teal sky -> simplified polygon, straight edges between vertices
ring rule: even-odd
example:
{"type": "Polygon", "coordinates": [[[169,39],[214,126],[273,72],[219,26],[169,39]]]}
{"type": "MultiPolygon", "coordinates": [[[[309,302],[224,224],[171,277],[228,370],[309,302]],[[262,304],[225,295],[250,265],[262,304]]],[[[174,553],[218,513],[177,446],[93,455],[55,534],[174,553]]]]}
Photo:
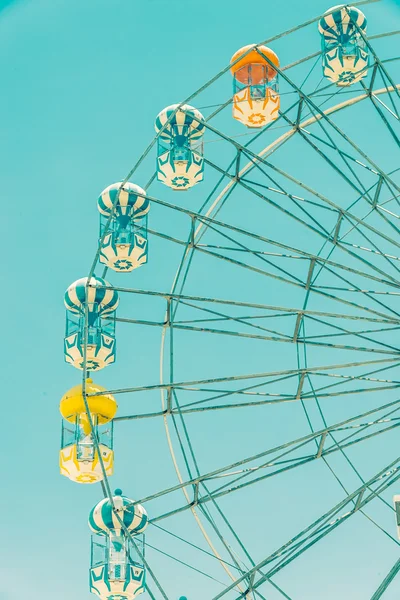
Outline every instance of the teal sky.
{"type": "MultiPolygon", "coordinates": [[[[97,196],[107,186],[124,178],[154,136],[154,118],[163,107],[183,100],[227,65],[234,51],[246,44],[258,42],[323,13],[330,6],[323,0],[252,3],[235,0],[0,0],[0,166],[2,198],[1,279],[3,394],[1,495],[0,600],[89,600],[87,573],[90,557],[89,510],[103,496],[99,486],[77,486],[57,473],[60,430],[59,399],[69,388],[80,383],[80,372],[63,362],[64,309],[62,296],[69,283],[88,274],[96,249],[98,230],[97,196]]],[[[293,600],[368,599],[398,557],[399,547],[359,515],[307,552],[276,579],[293,600]]],[[[343,491],[325,467],[318,464],[295,470],[220,503],[257,561],[343,498],[343,491]]],[[[309,432],[300,406],[287,404],[272,407],[212,413],[187,419],[191,438],[204,472],[309,432]]],[[[295,367],[295,350],[255,341],[191,333],[176,336],[176,381],[295,367]]],[[[162,422],[150,419],[115,424],[116,471],[110,483],[135,499],[176,484],[162,422]]],[[[160,328],[120,324],[118,329],[119,361],[93,379],[110,389],[159,383],[160,328]]],[[[302,301],[296,290],[290,298],[282,287],[247,274],[239,280],[234,267],[195,258],[186,289],[188,293],[292,306],[302,301]]],[[[317,252],[321,245],[279,214],[273,220],[244,193],[235,195],[221,214],[221,219],[317,252]]],[[[170,290],[183,248],[156,238],[150,238],[149,265],[128,276],[112,274],[108,277],[114,285],[162,291],[170,290]]],[[[148,548],[147,557],[171,599],[208,600],[221,590],[221,586],[148,548]]],[[[387,172],[399,166],[394,144],[378,122],[369,121],[369,109],[359,108],[337,119],[344,128],[353,126],[356,139],[387,172]]],[[[294,141],[275,161],[290,172],[347,205],[347,188],[337,179],[327,180],[327,171],[294,141]]],[[[366,479],[398,456],[397,432],[359,446],[352,456],[366,479]]],[[[210,558],[149,527],[148,543],[227,583],[224,573],[210,558]]],[[[283,66],[320,49],[318,32],[312,27],[273,45],[283,66]]],[[[217,179],[209,169],[202,184],[186,194],[177,195],[158,183],[151,185],[151,195],[198,211],[217,179]]],[[[400,28],[399,0],[384,0],[366,7],[370,35],[400,28]]],[[[121,301],[120,316],[163,320],[164,303],[127,295],[121,301]]],[[[187,220],[176,213],[152,205],[150,227],[184,239],[187,235],[187,220]]],[[[378,405],[374,393],[353,401],[341,400],[325,406],[327,419],[332,423],[378,405]]],[[[158,392],[119,396],[120,415],[161,410],[158,392]]],[[[228,73],[200,97],[197,105],[206,115],[231,95],[231,79],[228,73]]],[[[207,547],[188,512],[162,525],[203,548],[207,547]]],[[[208,131],[205,146],[210,158],[226,167],[234,155],[208,131]]],[[[228,108],[214,125],[232,137],[247,131],[231,119],[228,108]]],[[[351,491],[360,484],[343,460],[337,456],[332,462],[351,491]]],[[[143,187],[154,172],[154,151],[131,180],[143,187]]],[[[375,43],[381,57],[398,55],[398,36],[375,43]]],[[[395,535],[394,515],[378,506],[370,514],[395,535]]],[[[146,507],[150,516],[184,503],[184,496],[146,507]]],[[[334,362],[329,352],[311,353],[312,363],[334,362]]],[[[400,595],[400,579],[383,598],[393,600],[400,595]]],[[[378,400],[383,404],[397,398],[395,389],[378,400]]],[[[307,75],[308,69],[292,72],[298,83],[307,75]]],[[[269,599],[283,598],[271,588],[269,599]]],[[[314,408],[315,427],[322,426],[314,408]]],[[[391,70],[399,82],[398,66],[391,70]]]]}

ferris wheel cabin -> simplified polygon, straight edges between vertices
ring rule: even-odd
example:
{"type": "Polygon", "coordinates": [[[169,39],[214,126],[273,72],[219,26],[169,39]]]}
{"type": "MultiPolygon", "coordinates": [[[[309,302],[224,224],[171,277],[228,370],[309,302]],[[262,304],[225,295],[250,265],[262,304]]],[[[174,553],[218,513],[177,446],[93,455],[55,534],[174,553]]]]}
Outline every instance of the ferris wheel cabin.
{"type": "Polygon", "coordinates": [[[157,179],[175,191],[185,191],[203,180],[204,174],[203,141],[204,127],[204,117],[198,110],[188,105],[184,105],[177,110],[178,104],[167,107],[158,114],[155,124],[155,131],[159,133],[157,149],[157,179]]]}
{"type": "Polygon", "coordinates": [[[113,474],[114,457],[113,446],[113,427],[112,420],[117,410],[117,404],[114,397],[108,394],[93,396],[89,394],[103,392],[104,388],[93,383],[91,379],[87,379],[86,388],[87,400],[92,420],[93,428],[92,430],[86,411],[83,395],[82,385],[77,386],[68,391],[63,397],[60,403],[60,411],[63,416],[60,457],[60,473],[76,483],[89,484],[101,481],[104,476],[99,456],[100,454],[107,477],[113,474]],[[95,440],[97,441],[98,451],[96,447],[95,440]]]}
{"type": "Polygon", "coordinates": [[[342,6],[332,7],[319,22],[318,28],[321,35],[322,49],[322,61],[323,75],[329,80],[340,86],[349,86],[366,77],[368,72],[369,56],[368,48],[364,39],[367,29],[367,20],[362,12],[356,7],[346,7],[342,6]]]}
{"type": "Polygon", "coordinates": [[[100,262],[117,272],[130,272],[146,263],[148,256],[147,217],[150,207],[145,191],[139,186],[129,182],[125,183],[120,182],[111,185],[104,190],[98,199],[98,209],[100,213],[100,239],[101,243],[100,256],[100,262]]]}
{"type": "Polygon", "coordinates": [[[64,301],[67,309],[66,316],[66,332],[64,340],[64,351],[65,361],[78,369],[83,369],[86,356],[86,367],[88,371],[97,371],[115,362],[116,351],[115,328],[115,311],[119,302],[117,293],[107,281],[94,276],[87,285],[87,278],[77,280],[66,290],[64,301]],[[87,321],[87,331],[84,330],[87,321]]]}
{"type": "Polygon", "coordinates": [[[278,113],[280,106],[280,101],[277,74],[274,65],[279,67],[279,59],[273,51],[265,46],[258,46],[259,53],[251,44],[236,51],[231,60],[231,72],[233,76],[233,118],[241,122],[249,128],[260,128],[278,118],[278,113]]]}
{"type": "Polygon", "coordinates": [[[144,538],[142,534],[148,523],[147,513],[141,505],[135,504],[118,489],[113,497],[113,506],[107,498],[99,502],[92,510],[89,517],[89,527],[95,535],[92,536],[91,545],[90,591],[98,596],[103,600],[132,600],[145,591],[145,570],[139,559],[144,556],[144,538]],[[135,547],[131,542],[128,533],[135,537],[135,547]],[[122,521],[124,528],[120,525],[122,521]]]}

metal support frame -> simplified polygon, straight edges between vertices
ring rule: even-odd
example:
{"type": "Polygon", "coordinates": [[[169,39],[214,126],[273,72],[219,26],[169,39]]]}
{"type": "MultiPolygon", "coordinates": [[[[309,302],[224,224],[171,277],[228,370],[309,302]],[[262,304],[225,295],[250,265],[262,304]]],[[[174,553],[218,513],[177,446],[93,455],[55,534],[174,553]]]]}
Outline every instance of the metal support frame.
{"type": "MultiPolygon", "coordinates": [[[[145,502],[180,489],[184,491],[187,502],[185,506],[174,509],[170,513],[153,518],[153,522],[181,512],[187,509],[191,510],[211,550],[212,554],[221,564],[232,581],[231,585],[227,586],[223,592],[215,596],[213,600],[221,598],[234,589],[238,590],[240,594],[239,598],[250,597],[249,593],[263,598],[258,589],[265,581],[277,588],[270,578],[307,549],[369,503],[400,478],[398,459],[376,475],[320,518],[271,555],[256,565],[249,555],[245,553],[252,566],[239,577],[233,575],[215,548],[202,525],[195,508],[209,504],[218,509],[215,499],[227,493],[235,492],[262,479],[264,475],[254,477],[257,472],[270,469],[268,476],[274,475],[316,459],[324,458],[335,452],[343,452],[351,445],[365,441],[376,435],[382,435],[400,424],[393,415],[400,409],[399,401],[393,402],[353,418],[316,432],[312,432],[307,436],[262,453],[256,457],[250,457],[237,464],[204,476],[199,475],[190,481],[184,482],[177,463],[169,431],[168,419],[179,417],[187,442],[190,442],[185,429],[184,418],[185,407],[181,408],[177,402],[176,392],[186,387],[186,382],[174,383],[172,363],[173,357],[173,329],[182,328],[183,324],[178,322],[176,316],[179,303],[187,301],[222,303],[226,306],[240,304],[234,301],[224,301],[217,299],[196,299],[186,296],[183,292],[191,256],[194,251],[212,254],[218,260],[228,260],[227,255],[221,254],[221,248],[218,252],[204,244],[200,245],[200,240],[205,231],[217,227],[218,231],[229,230],[229,236],[224,234],[225,239],[239,248],[238,241],[231,236],[244,233],[251,238],[268,244],[279,245],[283,250],[283,245],[277,241],[263,239],[248,232],[244,232],[223,222],[215,219],[217,212],[236,185],[280,209],[279,205],[256,189],[255,184],[249,185],[244,178],[252,169],[268,169],[268,173],[264,170],[263,172],[277,188],[276,192],[286,195],[296,206],[302,210],[305,217],[301,220],[290,211],[285,211],[288,217],[295,218],[300,223],[324,239],[324,245],[328,240],[333,241],[334,247],[341,251],[344,257],[348,254],[362,265],[363,271],[359,271],[366,280],[379,282],[380,276],[388,286],[396,287],[399,283],[397,276],[391,275],[362,257],[361,253],[350,248],[341,240],[340,233],[345,222],[356,228],[387,241],[400,249],[400,244],[383,232],[371,227],[368,223],[351,212],[335,205],[331,201],[271,164],[267,159],[271,153],[285,143],[296,133],[303,135],[305,130],[314,123],[323,123],[334,130],[354,151],[366,160],[365,168],[375,170],[378,176],[372,207],[377,208],[383,186],[400,191],[390,175],[381,170],[330,118],[332,114],[367,98],[371,100],[385,125],[389,125],[386,117],[382,117],[382,113],[379,96],[383,94],[399,94],[400,87],[392,82],[384,62],[379,60],[368,41],[367,42],[375,58],[370,87],[365,90],[365,95],[348,100],[323,112],[319,107],[316,100],[295,85],[286,74],[286,70],[305,60],[316,57],[318,53],[289,65],[285,68],[277,69],[280,75],[298,94],[297,115],[290,131],[279,138],[257,155],[249,149],[250,142],[244,147],[210,125],[209,120],[206,121],[206,127],[221,139],[235,146],[237,153],[234,161],[235,175],[229,174],[229,168],[225,170],[217,165],[211,164],[221,175],[220,181],[227,177],[229,183],[206,211],[199,214],[170,205],[169,208],[185,212],[189,215],[191,224],[190,234],[187,242],[163,236],[170,241],[184,245],[183,255],[172,290],[168,295],[162,294],[167,303],[165,319],[163,323],[155,323],[145,322],[149,325],[157,325],[162,327],[161,361],[161,384],[140,389],[150,389],[159,388],[162,396],[162,411],[156,414],[163,417],[170,449],[180,483],[173,488],[159,492],[140,501],[145,502]],[[275,177],[283,177],[286,181],[301,187],[309,193],[313,200],[300,198],[300,202],[318,202],[337,215],[335,226],[332,232],[325,232],[315,224],[310,225],[313,220],[312,214],[304,210],[297,197],[283,188],[282,185],[271,179],[272,171],[275,177]],[[226,471],[268,455],[268,462],[259,464],[253,469],[231,474],[232,480],[236,478],[237,483],[227,491],[225,484],[210,491],[205,486],[220,476],[227,475],[226,471]],[[163,373],[162,369],[165,346],[166,331],[170,335],[170,381],[163,384],[163,373]],[[312,442],[317,444],[317,452],[286,462],[286,454],[312,442]],[[326,448],[328,438],[348,428],[354,430],[338,444],[334,443],[326,448]],[[379,90],[372,90],[378,70],[392,85],[379,90]],[[356,423],[361,419],[384,410],[390,411],[369,423],[356,423]],[[312,116],[301,123],[302,115],[305,107],[310,109],[312,116]],[[240,169],[241,156],[246,156],[250,162],[240,169]],[[186,491],[191,485],[193,489],[192,500],[186,491]],[[254,476],[251,480],[241,482],[243,477],[249,477],[249,473],[254,476]],[[353,508],[343,513],[349,503],[353,503],[353,508]],[[261,571],[268,565],[272,565],[268,572],[261,571]],[[242,582],[246,582],[247,590],[241,587],[242,582]],[[372,427],[377,429],[372,433],[368,430],[372,427]]],[[[320,315],[315,311],[308,310],[307,304],[310,293],[323,294],[330,298],[335,297],[319,289],[314,285],[322,268],[331,269],[337,277],[336,270],[341,269],[352,272],[355,268],[332,262],[329,254],[327,258],[322,256],[323,244],[320,254],[314,256],[286,246],[285,250],[294,251],[305,259],[311,261],[306,281],[297,283],[291,273],[286,273],[285,277],[268,272],[268,276],[296,285],[301,285],[305,291],[305,304],[301,309],[280,307],[272,308],[277,312],[283,310],[286,314],[297,317],[293,335],[288,341],[297,345],[314,343],[304,333],[304,319],[322,317],[333,320],[339,318],[354,320],[354,316],[350,314],[346,315],[324,313],[320,315]],[[315,266],[320,269],[314,277],[315,266]]],[[[400,316],[371,294],[359,289],[359,292],[379,306],[379,310],[370,306],[361,306],[357,303],[350,302],[341,298],[341,304],[351,307],[359,307],[363,315],[355,318],[374,323],[379,323],[398,326],[400,316]]],[[[313,372],[321,377],[324,369],[305,366],[289,375],[297,376],[299,380],[295,400],[302,401],[313,394],[303,394],[303,386],[313,372]]],[[[358,366],[381,363],[384,370],[399,362],[398,349],[385,350],[382,346],[379,352],[389,355],[382,359],[360,362],[358,366]]],[[[87,375],[86,358],[88,315],[86,310],[85,321],[85,335],[83,381],[83,396],[90,425],[93,426],[88,404],[85,384],[87,375]]],[[[124,181],[121,188],[135,172],[150,152],[163,130],[169,124],[167,122],[130,171],[124,181]]],[[[242,326],[247,325],[254,317],[233,318],[224,313],[207,310],[213,319],[231,319],[242,326]]],[[[178,106],[176,111],[211,85],[228,70],[229,65],[178,106]]],[[[317,21],[321,15],[282,34],[266,40],[263,44],[267,44],[317,21]]],[[[167,595],[145,559],[141,557],[162,597],[167,600],[167,595]]],[[[100,460],[104,476],[103,491],[112,504],[112,495],[100,454],[100,460]]],[[[265,257],[243,245],[240,249],[259,260],[265,261],[265,257]]],[[[367,331],[351,332],[341,327],[341,333],[331,335],[355,335],[365,338],[367,331]]],[[[389,585],[400,568],[397,563],[382,585],[389,585]]],[[[335,145],[332,139],[332,146],[346,162],[354,159],[335,145]]],[[[102,240],[100,240],[99,248],[96,254],[89,272],[89,280],[93,273],[98,261],[102,240]]],[[[219,380],[225,382],[247,378],[261,377],[258,374],[240,377],[224,378],[219,380]]],[[[241,306],[257,310],[261,309],[270,311],[271,307],[262,307],[242,303],[241,306]]],[[[231,262],[241,268],[250,268],[250,265],[230,258],[231,262]]],[[[112,211],[104,230],[103,239],[105,236],[113,215],[112,211]]],[[[370,194],[364,189],[359,188],[360,198],[370,194]]],[[[138,388],[128,390],[117,390],[113,393],[138,391],[138,388]]],[[[375,0],[364,0],[353,5],[367,4],[375,0]]],[[[384,383],[397,387],[398,383],[388,380],[384,383]]],[[[371,248],[377,252],[379,248],[370,240],[371,248]]],[[[276,376],[285,378],[289,373],[275,373],[276,376]]],[[[154,199],[150,200],[168,207],[167,203],[154,199]]],[[[123,290],[135,293],[147,293],[142,290],[123,290]]],[[[123,321],[146,323],[138,320],[118,319],[123,321]]],[[[203,206],[204,210],[208,202],[212,200],[212,193],[203,206]]],[[[393,267],[394,258],[385,258],[393,267]]],[[[214,532],[220,536],[217,526],[213,523],[214,532]]],[[[265,339],[278,339],[277,336],[264,336],[265,339]]],[[[355,363],[349,363],[344,368],[353,368],[355,363]]],[[[207,385],[216,381],[209,380],[200,384],[207,385]]],[[[346,346],[339,344],[331,345],[341,349],[346,346]]],[[[259,274],[265,273],[260,269],[252,269],[259,274]]],[[[286,598],[290,597],[282,590],[278,590],[286,598]]],[[[244,389],[232,393],[248,393],[244,389]]],[[[381,212],[376,211],[382,218],[387,219],[381,212]]],[[[366,374],[364,380],[373,381],[366,374]]],[[[135,546],[136,545],[130,534],[126,532],[135,546]]],[[[164,235],[160,232],[151,232],[155,235],[164,235]]],[[[156,598],[149,588],[150,597],[156,598]]],[[[267,58],[255,47],[257,51],[269,62],[267,58]]],[[[372,600],[382,596],[374,594],[372,600]]],[[[280,341],[284,341],[284,334],[280,336],[280,341]]],[[[223,394],[232,394],[227,389],[223,394]]],[[[231,525],[231,534],[236,535],[231,525]]],[[[339,277],[343,281],[350,285],[343,277],[339,277]]],[[[217,114],[218,108],[209,119],[217,114]]],[[[230,99],[224,106],[230,105],[230,99]]],[[[229,550],[224,541],[225,550],[229,550]]],[[[362,348],[353,346],[358,351],[362,348]]],[[[268,193],[272,191],[269,184],[268,193]]],[[[195,457],[191,448],[193,461],[195,457]]],[[[249,337],[260,337],[255,334],[249,337]]],[[[331,365],[328,369],[337,368],[331,365]]],[[[284,112],[280,116],[285,119],[284,112]]],[[[142,418],[150,415],[137,416],[142,418]]],[[[259,133],[253,139],[259,138],[259,133]]],[[[132,417],[122,417],[117,420],[132,417]]],[[[376,338],[373,343],[378,344],[376,338]]],[[[375,391],[380,388],[375,386],[375,391]]],[[[322,388],[319,393],[324,393],[322,388]]]]}

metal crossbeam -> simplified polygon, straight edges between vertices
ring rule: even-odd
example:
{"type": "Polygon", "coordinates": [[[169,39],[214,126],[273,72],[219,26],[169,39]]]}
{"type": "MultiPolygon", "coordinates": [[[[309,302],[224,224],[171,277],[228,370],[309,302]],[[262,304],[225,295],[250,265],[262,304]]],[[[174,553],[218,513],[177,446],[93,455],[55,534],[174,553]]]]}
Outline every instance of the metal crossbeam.
{"type": "Polygon", "coordinates": [[[371,596],[371,600],[379,600],[400,571],[400,559],[398,559],[393,566],[375,593],[371,596]]]}
{"type": "MultiPolygon", "coordinates": [[[[223,597],[254,572],[265,567],[276,560],[281,559],[279,564],[257,580],[253,585],[255,589],[292,561],[294,557],[285,558],[289,553],[294,551],[296,557],[306,550],[346,521],[359,510],[370,502],[380,493],[400,479],[400,457],[397,458],[371,478],[368,482],[349,495],[322,516],[296,535],[288,542],[264,559],[220,593],[213,597],[213,600],[218,600],[223,597]],[[373,492],[366,493],[358,508],[353,508],[341,513],[353,499],[358,497],[362,491],[367,490],[371,485],[380,484],[373,492]]],[[[235,599],[240,600],[242,595],[235,599]]]]}

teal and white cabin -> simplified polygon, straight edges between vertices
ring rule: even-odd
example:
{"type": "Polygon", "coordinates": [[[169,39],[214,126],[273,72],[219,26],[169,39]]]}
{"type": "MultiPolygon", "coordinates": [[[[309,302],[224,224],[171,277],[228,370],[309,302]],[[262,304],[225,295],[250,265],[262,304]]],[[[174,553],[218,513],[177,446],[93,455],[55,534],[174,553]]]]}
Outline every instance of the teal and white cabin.
{"type": "Polygon", "coordinates": [[[121,490],[116,489],[113,498],[114,510],[108,498],[98,503],[92,510],[89,517],[89,526],[93,533],[91,547],[90,591],[95,594],[103,600],[132,600],[145,591],[145,569],[137,553],[126,532],[135,537],[135,543],[142,555],[144,554],[144,538],[142,534],[148,523],[148,517],[144,508],[138,504],[133,504],[133,500],[123,496],[121,490]],[[126,529],[121,529],[121,519],[126,529]]]}
{"type": "Polygon", "coordinates": [[[145,192],[140,186],[129,182],[125,183],[120,182],[111,185],[103,191],[98,199],[98,209],[100,213],[100,238],[101,242],[100,253],[100,261],[116,272],[127,272],[131,271],[147,262],[148,252],[147,225],[147,215],[150,208],[150,204],[145,192]]]}
{"type": "Polygon", "coordinates": [[[115,362],[116,354],[115,325],[115,314],[119,301],[118,294],[107,281],[93,275],[88,283],[88,278],[83,278],[76,281],[69,286],[64,297],[64,302],[67,310],[66,315],[66,332],[64,340],[64,351],[65,361],[78,369],[84,369],[85,347],[85,320],[87,314],[86,365],[88,371],[97,371],[115,362]]]}
{"type": "Polygon", "coordinates": [[[203,180],[204,173],[203,140],[205,128],[203,115],[192,106],[184,105],[178,109],[178,103],[167,107],[158,114],[155,123],[155,131],[159,133],[157,149],[157,179],[174,190],[187,190],[203,180]]]}
{"type": "Polygon", "coordinates": [[[319,22],[318,27],[322,40],[322,63],[323,73],[326,78],[340,86],[349,86],[367,76],[369,59],[368,48],[363,37],[367,30],[367,20],[364,14],[356,7],[340,5],[331,8],[319,22]]]}

